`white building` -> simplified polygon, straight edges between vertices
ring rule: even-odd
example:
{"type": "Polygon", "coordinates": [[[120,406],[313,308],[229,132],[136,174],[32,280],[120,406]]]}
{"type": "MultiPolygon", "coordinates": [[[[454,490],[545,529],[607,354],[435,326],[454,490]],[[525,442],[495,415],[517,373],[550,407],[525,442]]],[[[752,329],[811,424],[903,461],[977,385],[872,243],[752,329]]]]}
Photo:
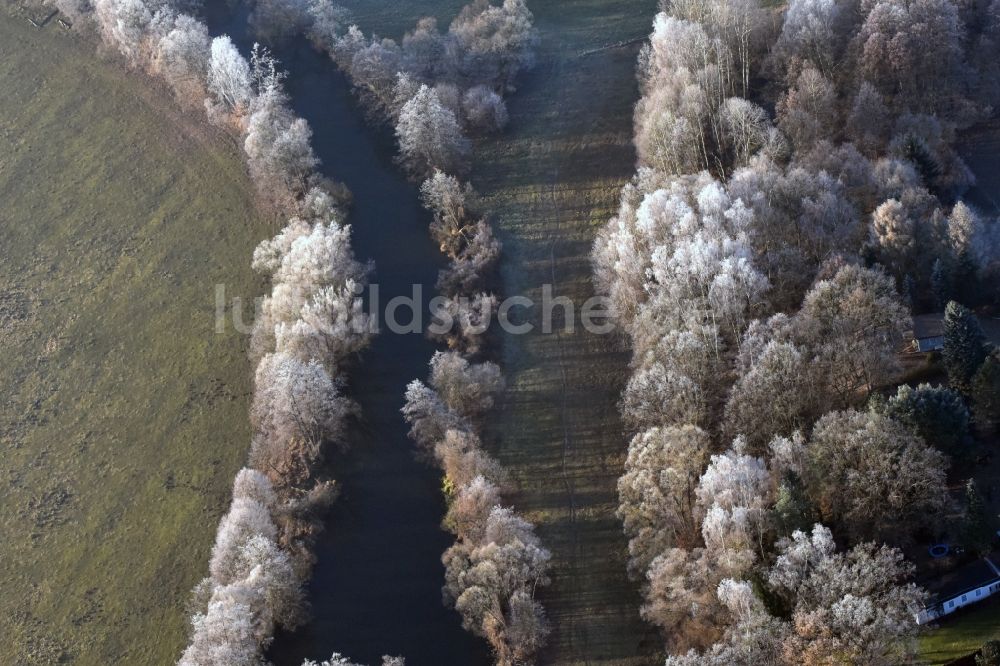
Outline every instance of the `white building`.
{"type": "Polygon", "coordinates": [[[980,560],[948,573],[932,583],[924,585],[932,595],[928,602],[915,616],[917,624],[924,624],[954,612],[960,608],[983,600],[1000,591],[1000,570],[987,556],[980,560]]]}

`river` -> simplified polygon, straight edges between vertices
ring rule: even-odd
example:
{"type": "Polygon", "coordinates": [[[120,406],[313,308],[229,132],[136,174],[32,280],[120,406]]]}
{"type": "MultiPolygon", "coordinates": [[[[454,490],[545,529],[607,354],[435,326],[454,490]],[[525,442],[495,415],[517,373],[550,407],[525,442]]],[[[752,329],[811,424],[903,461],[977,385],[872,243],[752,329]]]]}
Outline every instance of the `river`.
{"type": "MultiPolygon", "coordinates": [[[[474,666],[491,662],[486,642],[462,630],[458,613],[442,604],[443,566],[439,558],[454,538],[439,527],[445,508],[438,471],[417,461],[400,411],[407,382],[426,377],[435,346],[419,334],[397,335],[383,329],[352,374],[348,393],[361,405],[362,421],[352,434],[350,451],[330,460],[331,474],[339,483],[340,495],[330,512],[315,551],[317,562],[307,595],[312,606],[310,623],[296,632],[278,635],[268,655],[277,666],[299,666],[305,657],[322,661],[335,651],[361,663],[378,664],[383,654],[406,656],[408,666],[455,664],[474,666]]],[[[306,40],[299,37],[274,51],[289,74],[286,84],[295,111],[312,125],[314,146],[324,175],[347,185],[354,197],[350,213],[356,256],[376,261],[374,280],[382,306],[395,296],[410,296],[414,285],[421,285],[424,304],[433,295],[437,272],[444,262],[428,234],[429,215],[420,206],[417,187],[407,181],[392,160],[396,148],[389,128],[373,128],[364,118],[351,93],[349,83],[328,58],[312,49],[306,40]]],[[[228,33],[246,55],[253,40],[246,33],[244,17],[217,6],[206,11],[212,34],[228,33]]]]}

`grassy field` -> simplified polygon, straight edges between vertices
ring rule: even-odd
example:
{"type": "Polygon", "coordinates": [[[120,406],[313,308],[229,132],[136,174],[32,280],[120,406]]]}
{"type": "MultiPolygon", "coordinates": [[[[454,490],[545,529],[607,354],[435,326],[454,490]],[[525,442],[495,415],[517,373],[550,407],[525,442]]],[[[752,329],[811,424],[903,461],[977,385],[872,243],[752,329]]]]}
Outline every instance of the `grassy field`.
{"type": "MultiPolygon", "coordinates": [[[[503,342],[503,362],[509,389],[492,429],[497,453],[520,487],[512,501],[538,526],[543,542],[553,551],[553,584],[541,594],[554,628],[542,664],[649,664],[658,662],[663,641],[638,617],[639,591],[625,576],[626,543],[616,516],[616,484],[627,451],[616,404],[625,379],[627,358],[611,338],[591,335],[580,329],[564,333],[559,310],[554,320],[556,333],[546,335],[540,330],[541,308],[527,314],[537,328],[528,336],[508,336],[503,342]]],[[[487,199],[495,227],[504,244],[502,271],[504,296],[520,294],[539,300],[543,284],[553,284],[554,294],[570,297],[579,307],[591,294],[589,252],[593,236],[617,208],[619,189],[634,173],[631,114],[638,95],[634,74],[639,39],[649,35],[656,0],[567,0],[530,3],[541,37],[536,68],[519,79],[519,90],[508,99],[512,122],[502,136],[477,146],[472,183],[487,199]]],[[[420,16],[431,12],[446,26],[464,0],[387,4],[368,0],[346,0],[362,29],[397,38],[420,16]]]]}
{"type": "MultiPolygon", "coordinates": [[[[639,589],[625,576],[626,542],[615,514],[617,503],[616,483],[624,462],[626,444],[616,405],[626,376],[627,357],[611,337],[588,334],[579,325],[566,332],[561,311],[556,309],[552,335],[540,330],[542,311],[537,306],[528,317],[537,327],[530,336],[507,336],[503,360],[510,386],[497,425],[500,460],[513,472],[521,490],[513,501],[539,528],[540,536],[553,553],[553,584],[541,596],[555,627],[542,662],[556,664],[656,664],[663,641],[638,617],[639,589]]],[[[532,4],[541,36],[538,63],[510,101],[511,130],[480,154],[474,184],[489,197],[504,248],[503,279],[506,295],[525,294],[538,302],[543,284],[553,284],[553,294],[570,297],[578,308],[592,293],[589,253],[594,234],[616,210],[620,188],[634,173],[631,118],[638,93],[634,75],[638,43],[623,48],[610,45],[642,39],[648,34],[656,3],[597,0],[532,4]]]]}
{"type": "Polygon", "coordinates": [[[248,443],[247,400],[250,376],[242,335],[214,333],[215,283],[225,283],[230,295],[254,296],[263,288],[248,268],[252,248],[272,227],[255,210],[249,182],[233,142],[194,123],[190,127],[159,89],[114,61],[96,56],[95,44],[53,23],[36,30],[12,5],[0,7],[0,312],[0,500],[4,509],[0,518],[0,664],[166,664],[175,661],[186,639],[186,603],[191,588],[206,570],[209,547],[234,474],[244,459],[248,443]]]}

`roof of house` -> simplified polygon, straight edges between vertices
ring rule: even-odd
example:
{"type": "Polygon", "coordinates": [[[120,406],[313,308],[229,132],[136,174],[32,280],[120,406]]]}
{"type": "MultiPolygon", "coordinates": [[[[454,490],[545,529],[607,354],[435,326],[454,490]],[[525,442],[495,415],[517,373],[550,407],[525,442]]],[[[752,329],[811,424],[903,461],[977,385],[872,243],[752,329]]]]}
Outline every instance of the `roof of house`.
{"type": "Polygon", "coordinates": [[[944,335],[943,319],[944,315],[940,313],[934,313],[919,315],[913,317],[913,337],[916,339],[922,339],[940,337],[944,335]]]}
{"type": "Polygon", "coordinates": [[[987,337],[995,346],[1000,347],[1000,318],[992,317],[980,317],[980,323],[987,337]]]}
{"type": "Polygon", "coordinates": [[[979,588],[1000,580],[1000,576],[984,559],[980,559],[931,579],[924,581],[921,585],[931,594],[926,606],[930,606],[955,598],[966,592],[979,588]]]}

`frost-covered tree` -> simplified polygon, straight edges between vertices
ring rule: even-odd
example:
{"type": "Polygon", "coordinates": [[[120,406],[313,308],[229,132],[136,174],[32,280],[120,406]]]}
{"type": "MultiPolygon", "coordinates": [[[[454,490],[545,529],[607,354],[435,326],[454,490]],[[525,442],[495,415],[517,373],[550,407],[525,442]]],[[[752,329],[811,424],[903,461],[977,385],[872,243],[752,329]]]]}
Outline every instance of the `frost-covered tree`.
{"type": "Polygon", "coordinates": [[[97,25],[105,42],[120,52],[132,66],[142,66],[149,38],[152,31],[161,32],[164,26],[172,23],[171,11],[168,4],[160,0],[95,0],[93,4],[97,25]]]}
{"type": "Polygon", "coordinates": [[[349,14],[347,10],[330,0],[309,0],[307,4],[308,20],[307,36],[317,50],[331,51],[335,47],[349,23],[349,14]]]}
{"type": "Polygon", "coordinates": [[[838,107],[836,87],[816,69],[807,66],[799,75],[795,83],[778,102],[777,115],[779,127],[791,140],[796,150],[806,151],[813,147],[820,139],[836,137],[839,119],[837,113],[838,107]]]}
{"type": "Polygon", "coordinates": [[[271,274],[274,282],[292,285],[312,293],[325,286],[341,286],[351,280],[360,281],[365,277],[367,267],[356,261],[351,244],[351,226],[341,224],[335,219],[311,225],[294,218],[285,229],[272,239],[261,243],[255,251],[252,266],[257,271],[271,274]]]}
{"type": "Polygon", "coordinates": [[[863,4],[866,13],[863,23],[854,38],[853,48],[857,54],[859,74],[874,84],[883,94],[891,95],[897,109],[954,114],[955,106],[961,104],[962,83],[965,79],[963,43],[967,37],[958,10],[958,4],[949,0],[880,0],[863,4]]]}
{"type": "Polygon", "coordinates": [[[248,497],[235,495],[228,512],[220,522],[212,552],[209,571],[215,584],[224,585],[246,577],[247,573],[240,569],[241,550],[252,537],[259,536],[273,540],[277,534],[277,529],[272,519],[269,506],[248,497]]]}
{"type": "MultiPolygon", "coordinates": [[[[976,268],[987,265],[993,259],[990,255],[996,251],[989,239],[982,217],[978,213],[963,202],[959,201],[953,208],[947,219],[947,238],[951,253],[957,262],[967,261],[976,268]]],[[[966,277],[974,281],[976,275],[970,275],[966,277]]]]}
{"type": "MultiPolygon", "coordinates": [[[[369,268],[356,261],[351,244],[351,227],[339,224],[335,219],[310,225],[300,219],[294,219],[277,236],[260,244],[254,252],[253,269],[263,273],[270,273],[274,284],[270,296],[264,299],[257,319],[254,323],[254,337],[252,345],[256,355],[261,355],[272,347],[278,323],[294,324],[302,315],[306,305],[313,301],[311,307],[314,314],[326,309],[323,304],[314,301],[325,288],[333,289],[333,295],[346,299],[351,286],[364,284],[369,268]]],[[[351,330],[360,336],[364,324],[351,300],[351,330]]],[[[359,341],[356,336],[352,341],[344,340],[352,346],[359,341]]],[[[337,323],[329,320],[328,325],[333,327],[337,323]]]]}
{"type": "Polygon", "coordinates": [[[262,592],[264,609],[272,622],[290,630],[298,627],[304,619],[304,599],[302,587],[288,555],[273,540],[258,534],[248,539],[239,551],[234,571],[239,579],[254,579],[262,592]]]}
{"type": "Polygon", "coordinates": [[[741,98],[728,98],[720,109],[720,118],[726,134],[726,143],[731,147],[733,168],[737,168],[747,165],[753,155],[767,144],[771,137],[772,128],[766,112],[760,106],[741,98]]]}
{"type": "Polygon", "coordinates": [[[772,341],[762,350],[749,369],[733,386],[725,408],[725,430],[732,436],[743,435],[752,451],[759,452],[777,435],[787,436],[804,426],[817,409],[815,384],[808,358],[792,343],[772,341]]]}
{"type": "MultiPolygon", "coordinates": [[[[349,331],[351,337],[338,341],[324,340],[331,352],[355,349],[367,339],[369,321],[360,313],[353,297],[365,282],[369,268],[356,261],[351,244],[351,227],[339,224],[336,219],[311,225],[295,217],[283,230],[273,238],[262,242],[255,250],[252,265],[256,271],[272,275],[272,294],[264,299],[255,321],[251,346],[254,357],[259,358],[275,347],[277,331],[282,323],[292,327],[302,316],[309,320],[319,316],[334,317],[323,322],[323,331],[349,331]]],[[[341,359],[321,358],[331,368],[341,359]]],[[[310,333],[307,327],[299,333],[310,333]]],[[[285,333],[291,335],[292,331],[285,328],[285,333]]],[[[289,342],[296,336],[286,338],[289,342]]]]}
{"type": "Polygon", "coordinates": [[[655,362],[638,370],[631,376],[622,396],[622,412],[627,422],[635,429],[688,424],[703,424],[709,415],[706,397],[701,386],[694,379],[679,373],[659,362],[655,362]]]}
{"type": "Polygon", "coordinates": [[[901,551],[867,542],[838,554],[830,530],[817,523],[810,532],[797,531],[789,538],[778,541],[778,557],[759,585],[732,579],[722,580],[714,592],[733,620],[722,640],[703,653],[694,652],[667,658],[666,666],[727,666],[731,664],[773,664],[777,666],[819,665],[843,662],[887,666],[911,661],[915,656],[917,626],[913,617],[925,597],[924,592],[906,580],[912,576],[912,567],[904,562],[901,551]],[[778,603],[788,610],[788,617],[771,615],[778,603]],[[756,587],[765,587],[766,605],[756,587]]]}
{"type": "MultiPolygon", "coordinates": [[[[464,475],[460,474],[456,477],[448,476],[449,481],[454,481],[459,488],[451,499],[443,524],[445,528],[461,538],[473,542],[481,540],[484,533],[487,519],[493,508],[501,505],[500,489],[495,483],[481,475],[474,476],[463,483],[458,483],[464,475]]],[[[467,462],[470,457],[465,454],[463,462],[467,462]]],[[[458,432],[449,430],[449,435],[458,432]]]]}
{"type": "Polygon", "coordinates": [[[233,492],[234,498],[243,498],[255,501],[267,507],[274,508],[276,501],[276,495],[269,479],[259,471],[251,468],[243,468],[237,474],[234,481],[233,492]]]}
{"type": "Polygon", "coordinates": [[[914,256],[917,246],[917,235],[916,223],[904,205],[895,199],[889,199],[876,209],[872,218],[872,231],[876,245],[885,264],[898,274],[906,274],[914,268],[914,256]]]}
{"type": "Polygon", "coordinates": [[[758,554],[762,554],[768,507],[771,502],[771,477],[763,459],[747,454],[745,440],[737,438],[725,454],[711,456],[710,462],[700,479],[696,490],[698,515],[701,519],[703,537],[706,549],[712,552],[716,559],[728,563],[729,569],[750,566],[758,554]]]}
{"type": "Polygon", "coordinates": [[[678,427],[653,428],[636,435],[630,443],[624,473],[618,480],[619,507],[617,512],[629,541],[629,569],[634,574],[643,574],[654,558],[669,547],[694,547],[698,542],[698,526],[695,509],[698,482],[707,463],[711,444],[708,433],[694,426],[687,425],[678,427]]]}
{"type": "Polygon", "coordinates": [[[211,49],[211,42],[206,24],[190,16],[181,13],[175,18],[173,26],[158,43],[154,59],[154,67],[173,88],[178,97],[189,102],[202,99],[204,95],[208,65],[211,49]]]}
{"type": "Polygon", "coordinates": [[[482,445],[478,437],[471,432],[450,430],[435,444],[434,454],[449,483],[456,488],[463,488],[470,485],[478,476],[498,486],[505,484],[506,474],[497,461],[482,450],[482,445]]]}
{"type": "Polygon", "coordinates": [[[504,385],[499,367],[490,362],[472,363],[455,352],[436,352],[430,363],[431,372],[430,383],[439,394],[448,408],[468,418],[477,416],[493,406],[495,397],[504,385]]]}
{"type": "Polygon", "coordinates": [[[417,21],[416,26],[405,34],[401,43],[403,56],[403,71],[421,81],[430,81],[447,80],[453,77],[455,44],[439,30],[437,19],[432,17],[423,17],[417,21]]]}
{"type": "Polygon", "coordinates": [[[479,85],[469,89],[462,97],[462,108],[465,119],[469,126],[480,132],[494,132],[502,130],[506,125],[509,119],[507,109],[502,97],[484,85],[479,85]]]}
{"type": "Polygon", "coordinates": [[[594,253],[599,289],[610,296],[621,317],[645,309],[649,315],[634,323],[630,333],[636,338],[654,339],[654,335],[638,329],[650,325],[663,332],[678,328],[694,329],[704,325],[716,326],[727,339],[736,339],[748,318],[762,306],[769,281],[753,266],[748,234],[753,224],[753,212],[739,199],[732,198],[722,185],[706,174],[672,180],[664,187],[653,188],[635,204],[624,197],[637,198],[637,191],[623,193],[623,210],[596,239],[594,253]]]}
{"type": "Polygon", "coordinates": [[[843,528],[854,538],[907,539],[916,527],[929,525],[947,507],[948,499],[945,484],[946,458],[929,446],[909,426],[875,413],[845,411],[829,413],[818,421],[806,446],[804,478],[808,492],[825,520],[843,528]]]}
{"type": "Polygon", "coordinates": [[[834,0],[791,0],[785,12],[780,35],[775,45],[773,58],[785,69],[795,71],[805,63],[810,63],[827,76],[832,74],[845,45],[843,36],[839,31],[843,15],[851,11],[846,3],[841,3],[834,0]]]}
{"type": "Polygon", "coordinates": [[[312,130],[305,120],[294,115],[290,108],[282,83],[284,75],[277,70],[277,64],[267,51],[255,47],[252,57],[252,77],[256,83],[257,92],[251,103],[245,131],[244,146],[252,178],[260,191],[273,203],[289,208],[309,189],[313,173],[319,162],[311,147],[312,130]]]}
{"type": "Polygon", "coordinates": [[[524,0],[505,0],[499,5],[493,5],[487,0],[474,0],[463,8],[449,26],[449,35],[456,40],[459,50],[457,65],[466,80],[488,85],[499,90],[510,88],[518,72],[533,65],[533,49],[537,39],[537,34],[533,26],[533,16],[524,0]]]}
{"type": "Polygon", "coordinates": [[[748,92],[751,77],[754,73],[768,28],[768,16],[758,0],[661,0],[661,9],[672,17],[699,24],[713,41],[719,42],[717,47],[733,60],[733,71],[725,74],[733,77],[736,91],[745,96],[748,92]]]}
{"type": "Polygon", "coordinates": [[[263,664],[261,650],[271,636],[276,624],[292,630],[303,620],[303,598],[301,583],[289,557],[276,543],[277,531],[271,512],[276,506],[275,491],[266,476],[255,470],[244,468],[236,477],[230,509],[220,523],[209,567],[210,577],[196,588],[196,598],[201,595],[205,610],[192,616],[192,640],[179,663],[186,666],[222,666],[230,664],[263,664]]]}
{"type": "Polygon", "coordinates": [[[823,262],[835,254],[856,252],[866,237],[866,228],[862,226],[858,209],[850,200],[849,183],[861,181],[860,190],[866,190],[867,174],[855,176],[846,171],[850,168],[863,168],[865,160],[857,152],[836,150],[827,144],[816,146],[816,154],[832,159],[818,166],[796,163],[784,168],[768,158],[758,157],[749,166],[734,173],[728,187],[731,197],[738,198],[753,208],[752,240],[756,266],[770,278],[769,300],[776,306],[788,309],[797,308],[823,262]]]}
{"type": "Polygon", "coordinates": [[[909,661],[916,653],[915,639],[917,631],[914,615],[924,598],[923,591],[906,581],[914,572],[899,550],[870,543],[861,544],[845,553],[837,553],[830,530],[817,524],[811,535],[798,531],[778,544],[778,556],[767,577],[768,584],[774,592],[792,604],[791,633],[783,649],[784,663],[824,664],[836,659],[846,659],[853,663],[889,665],[909,661]]]}
{"type": "Polygon", "coordinates": [[[496,506],[489,512],[480,539],[476,542],[461,540],[446,551],[443,558],[446,568],[445,596],[462,616],[464,628],[487,638],[495,650],[499,663],[508,666],[523,662],[541,645],[548,630],[544,613],[533,597],[535,586],[547,584],[550,553],[541,546],[532,526],[508,508],[496,506]]]}
{"type": "Polygon", "coordinates": [[[359,296],[359,284],[349,279],[342,288],[326,287],[319,290],[301,308],[298,319],[291,323],[282,321],[275,324],[275,351],[289,354],[304,362],[319,360],[332,374],[343,360],[367,347],[373,335],[372,319],[363,310],[363,305],[359,296]]]}
{"type": "Polygon", "coordinates": [[[736,93],[732,72],[732,55],[720,41],[711,39],[700,24],[661,13],[655,19],[653,33],[640,61],[640,78],[642,97],[635,109],[635,140],[640,163],[671,174],[691,173],[701,169],[716,168],[720,165],[710,156],[720,137],[718,111],[725,100],[736,93]]]}
{"type": "Polygon", "coordinates": [[[225,113],[239,116],[246,113],[253,95],[250,64],[243,57],[227,35],[214,38],[211,44],[207,78],[208,89],[216,103],[220,105],[225,113]]]}
{"type": "Polygon", "coordinates": [[[410,438],[426,449],[431,450],[450,430],[467,431],[470,427],[468,422],[448,407],[436,391],[419,380],[415,380],[407,385],[404,406],[401,410],[405,419],[411,426],[409,433],[410,438]]]}
{"type": "MultiPolygon", "coordinates": [[[[318,663],[312,660],[305,660],[301,666],[365,666],[351,661],[339,653],[334,653],[329,659],[318,663]]],[[[381,666],[405,666],[405,660],[399,657],[382,656],[381,666]]]]}
{"type": "MultiPolygon", "coordinates": [[[[877,89],[867,81],[861,81],[846,119],[845,131],[858,148],[864,151],[868,155],[875,155],[882,152],[888,139],[890,115],[884,99],[877,89]]],[[[833,4],[832,0],[826,0],[833,4]]]]}
{"type": "Polygon", "coordinates": [[[334,50],[334,56],[349,75],[355,88],[368,108],[387,117],[395,117],[399,110],[397,91],[398,76],[401,67],[402,55],[397,44],[391,40],[373,40],[368,44],[356,26],[351,26],[345,38],[339,41],[334,50]]]}
{"type": "Polygon", "coordinates": [[[432,323],[428,331],[429,337],[445,342],[450,349],[469,355],[475,354],[480,351],[483,337],[488,330],[498,306],[498,299],[492,294],[481,292],[469,296],[457,295],[439,298],[432,308],[432,323]]]}
{"type": "Polygon", "coordinates": [[[668,640],[668,647],[671,652],[679,652],[692,648],[705,648],[721,638],[722,630],[730,621],[729,612],[720,602],[715,592],[719,584],[726,577],[740,577],[746,573],[742,565],[734,569],[730,569],[731,561],[717,561],[712,551],[702,548],[693,549],[669,548],[653,561],[647,573],[648,585],[645,602],[639,611],[643,618],[661,628],[668,640]]]}
{"type": "Polygon", "coordinates": [[[439,272],[436,286],[444,295],[468,294],[487,282],[499,259],[502,244],[494,237],[491,226],[483,220],[481,220],[463,232],[464,245],[447,267],[439,272]]]}
{"type": "Polygon", "coordinates": [[[460,125],[454,113],[443,105],[437,90],[422,85],[417,94],[402,107],[396,127],[396,136],[399,144],[400,158],[406,169],[416,176],[430,175],[436,169],[452,172],[460,170],[464,167],[470,149],[469,144],[462,134],[460,125]]]}
{"type": "Polygon", "coordinates": [[[420,189],[421,197],[424,206],[433,213],[434,219],[430,226],[431,237],[438,243],[441,251],[452,259],[456,258],[472,232],[472,219],[471,206],[477,195],[468,184],[463,186],[458,179],[439,170],[435,170],[434,174],[423,182],[420,189]]]}
{"type": "Polygon", "coordinates": [[[714,644],[707,650],[700,653],[693,649],[682,655],[667,656],[666,666],[720,666],[760,664],[782,664],[781,645],[787,633],[787,627],[780,621],[770,616],[762,600],[756,595],[752,585],[748,582],[725,579],[715,589],[719,601],[733,619],[733,625],[726,630],[723,640],[714,644]]]}
{"type": "Polygon", "coordinates": [[[356,411],[356,405],[342,394],[339,386],[318,361],[303,362],[285,353],[267,354],[259,363],[255,377],[255,388],[251,411],[251,421],[256,431],[251,451],[251,461],[275,481],[294,482],[308,477],[312,466],[321,454],[321,445],[327,441],[342,446],[346,443],[343,437],[346,418],[356,411]]]}
{"type": "Polygon", "coordinates": [[[832,278],[818,281],[806,296],[797,323],[801,336],[809,347],[816,350],[819,374],[836,400],[843,405],[853,404],[863,392],[889,382],[897,370],[896,348],[911,323],[909,312],[898,294],[891,278],[879,269],[869,269],[854,265],[847,265],[840,268],[832,278]]]}
{"type": "Polygon", "coordinates": [[[178,666],[261,666],[264,662],[261,645],[263,632],[268,629],[262,626],[256,609],[262,604],[262,594],[258,588],[241,583],[216,588],[204,612],[195,614],[192,618],[192,636],[188,646],[178,662],[178,666]]]}

